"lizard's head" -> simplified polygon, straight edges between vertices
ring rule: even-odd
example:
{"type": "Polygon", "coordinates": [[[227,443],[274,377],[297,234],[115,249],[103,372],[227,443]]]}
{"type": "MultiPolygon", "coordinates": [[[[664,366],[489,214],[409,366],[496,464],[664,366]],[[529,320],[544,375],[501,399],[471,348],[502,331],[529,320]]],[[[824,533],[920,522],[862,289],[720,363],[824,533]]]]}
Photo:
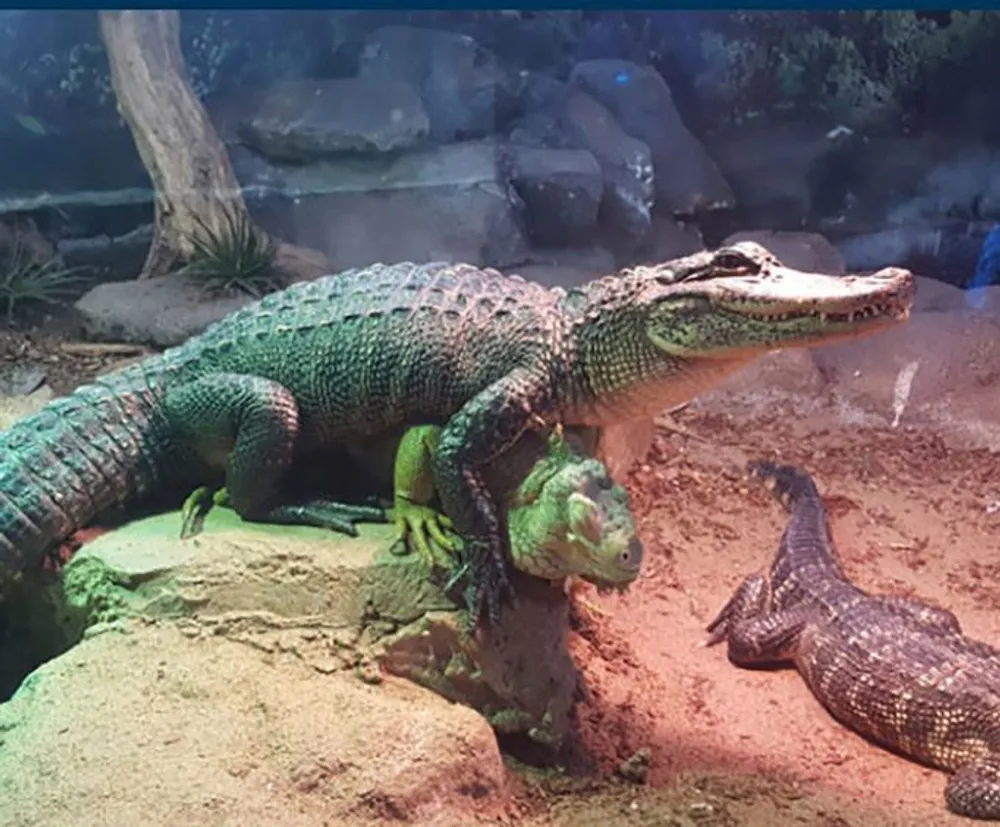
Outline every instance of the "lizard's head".
{"type": "Polygon", "coordinates": [[[867,276],[833,276],[805,272],[785,267],[764,247],[747,241],[732,246],[694,255],[658,266],[627,271],[623,278],[642,285],[638,303],[645,314],[645,333],[657,349],[677,358],[748,360],[770,350],[823,344],[860,337],[907,321],[915,293],[915,279],[907,269],[887,268],[867,276]]]}
{"type": "Polygon", "coordinates": [[[638,575],[642,566],[643,548],[637,537],[627,491],[613,481],[603,463],[585,454],[569,453],[541,461],[522,486],[522,491],[531,491],[530,496],[516,498],[508,513],[510,548],[519,569],[535,576],[554,580],[575,575],[602,588],[626,588],[638,575]]]}

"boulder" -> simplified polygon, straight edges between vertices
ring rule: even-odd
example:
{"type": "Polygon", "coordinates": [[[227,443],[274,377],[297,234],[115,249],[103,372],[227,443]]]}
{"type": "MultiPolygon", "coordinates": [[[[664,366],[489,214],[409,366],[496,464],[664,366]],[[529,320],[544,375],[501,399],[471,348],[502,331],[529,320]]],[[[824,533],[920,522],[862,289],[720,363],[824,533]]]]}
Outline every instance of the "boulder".
{"type": "Polygon", "coordinates": [[[579,150],[538,148],[521,146],[512,148],[511,175],[512,183],[524,205],[524,213],[528,234],[532,241],[543,246],[557,246],[579,244],[592,240],[596,227],[604,187],[601,167],[589,152],[579,150]]]}
{"type": "Polygon", "coordinates": [[[627,134],[643,142],[650,149],[655,175],[656,204],[661,210],[687,215],[708,209],[731,207],[735,201],[732,190],[713,159],[681,120],[668,85],[654,68],[623,60],[586,60],[575,65],[570,76],[570,81],[591,95],[610,111],[627,134]]]}
{"type": "Polygon", "coordinates": [[[823,169],[825,161],[837,148],[837,143],[828,137],[829,125],[757,123],[752,122],[708,139],[706,143],[734,192],[745,219],[757,226],[799,227],[816,212],[816,201],[823,201],[824,193],[817,193],[817,172],[823,169]]]}
{"type": "Polygon", "coordinates": [[[511,144],[554,148],[567,147],[589,151],[600,164],[604,179],[604,191],[599,218],[602,228],[608,231],[611,242],[626,254],[642,243],[650,230],[653,199],[653,165],[648,146],[625,133],[605,107],[588,94],[546,76],[534,74],[526,82],[524,101],[530,112],[509,131],[511,144]]]}
{"type": "Polygon", "coordinates": [[[89,338],[106,342],[126,342],[162,348],[176,345],[201,332],[210,324],[255,300],[249,295],[208,297],[203,280],[176,274],[171,274],[155,278],[99,284],[74,303],[84,332],[89,338]]]}
{"type": "Polygon", "coordinates": [[[652,217],[651,230],[637,254],[638,263],[655,264],[686,256],[705,249],[704,240],[697,224],[692,222],[683,222],[664,214],[657,214],[652,217]]]}
{"type": "MultiPolygon", "coordinates": [[[[447,827],[494,821],[507,807],[510,784],[494,735],[481,716],[408,682],[390,677],[374,686],[343,672],[329,673],[261,635],[255,640],[201,632],[197,623],[142,622],[95,629],[80,645],[34,672],[11,701],[0,706],[0,789],[4,797],[2,824],[62,827],[72,822],[115,827],[231,824],[299,827],[332,824],[354,827],[407,819],[415,823],[447,827]]],[[[300,628],[301,639],[325,634],[321,626],[300,628]]]]}
{"type": "Polygon", "coordinates": [[[387,152],[410,147],[420,143],[429,133],[429,120],[417,91],[406,82],[389,78],[363,77],[325,80],[294,80],[278,83],[264,91],[252,112],[245,116],[239,126],[239,134],[245,143],[271,159],[302,162],[341,152],[387,152]]]}
{"type": "Polygon", "coordinates": [[[463,630],[464,616],[417,556],[392,554],[393,528],[385,525],[362,526],[360,537],[353,538],[307,527],[246,525],[227,508],[211,511],[201,534],[191,540],[179,540],[180,515],[175,511],[131,522],[87,542],[64,569],[63,585],[70,634],[78,638],[96,623],[156,622],[184,629],[193,639],[224,639],[262,652],[290,654],[320,675],[353,674],[374,682],[386,673],[407,678],[455,702],[474,708],[499,732],[525,735],[543,744],[558,745],[566,734],[580,679],[565,647],[568,628],[568,598],[564,588],[514,572],[518,604],[506,612],[501,623],[470,635],[463,630]]]}
{"type": "Polygon", "coordinates": [[[411,84],[418,90],[430,120],[430,134],[433,141],[444,142],[484,137],[495,133],[506,109],[513,103],[507,89],[508,80],[493,55],[469,36],[453,32],[409,26],[387,26],[374,31],[367,39],[359,59],[359,76],[364,79],[393,80],[411,84]]]}
{"type": "Polygon", "coordinates": [[[385,155],[352,156],[326,159],[305,165],[273,164],[245,149],[232,151],[231,158],[238,178],[245,188],[266,196],[273,206],[255,213],[264,228],[289,242],[325,253],[330,273],[380,262],[450,260],[479,265],[504,266],[524,260],[527,244],[509,187],[499,174],[497,145],[490,141],[469,141],[385,155]]]}

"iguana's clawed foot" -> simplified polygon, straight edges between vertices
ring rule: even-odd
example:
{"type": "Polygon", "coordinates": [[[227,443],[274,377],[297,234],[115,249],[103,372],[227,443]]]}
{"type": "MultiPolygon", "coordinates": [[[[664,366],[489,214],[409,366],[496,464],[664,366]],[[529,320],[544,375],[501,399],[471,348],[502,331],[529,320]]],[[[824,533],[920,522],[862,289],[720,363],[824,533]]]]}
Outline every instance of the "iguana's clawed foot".
{"type": "Polygon", "coordinates": [[[453,539],[447,534],[453,529],[453,523],[446,515],[427,506],[397,500],[395,506],[390,510],[389,518],[395,525],[399,535],[393,546],[394,551],[400,550],[396,553],[408,553],[412,548],[432,569],[438,566],[450,569],[456,545],[453,539]]]}
{"type": "Polygon", "coordinates": [[[217,506],[228,507],[228,493],[224,487],[213,491],[207,487],[203,486],[194,490],[187,498],[181,507],[181,516],[182,520],[180,538],[185,539],[197,535],[202,529],[205,518],[212,508],[217,506]]]}

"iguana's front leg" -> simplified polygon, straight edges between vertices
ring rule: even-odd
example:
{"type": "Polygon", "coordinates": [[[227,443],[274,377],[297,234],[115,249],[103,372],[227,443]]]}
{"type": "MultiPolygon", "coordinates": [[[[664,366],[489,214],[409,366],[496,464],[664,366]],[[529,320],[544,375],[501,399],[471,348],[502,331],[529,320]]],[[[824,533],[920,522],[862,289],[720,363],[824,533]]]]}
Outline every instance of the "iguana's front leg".
{"type": "Polygon", "coordinates": [[[446,552],[454,552],[454,543],[445,533],[452,528],[452,521],[444,514],[430,507],[435,495],[432,465],[433,457],[442,428],[435,425],[421,425],[409,428],[404,434],[397,449],[394,465],[393,506],[390,518],[395,524],[402,542],[412,541],[415,549],[432,567],[438,562],[431,547],[432,543],[446,552]]]}
{"type": "Polygon", "coordinates": [[[493,622],[500,620],[503,602],[510,589],[506,533],[502,524],[499,507],[484,478],[483,468],[495,458],[510,449],[528,429],[545,425],[545,415],[551,413],[551,403],[544,374],[521,368],[495,382],[464,405],[448,422],[440,434],[433,461],[434,483],[444,510],[464,540],[464,564],[452,580],[467,576],[465,598],[474,623],[478,622],[485,605],[493,622]]]}
{"type": "Polygon", "coordinates": [[[318,498],[298,503],[282,502],[281,485],[293,462],[299,430],[298,406],[292,393],[279,383],[252,375],[222,373],[206,375],[190,383],[171,388],[164,397],[162,409],[171,438],[211,466],[226,465],[225,490],[212,495],[205,489],[197,489],[184,504],[182,534],[187,534],[213,504],[228,504],[247,521],[319,526],[351,535],[357,534],[356,522],[386,522],[385,512],[379,508],[342,503],[318,498]]]}

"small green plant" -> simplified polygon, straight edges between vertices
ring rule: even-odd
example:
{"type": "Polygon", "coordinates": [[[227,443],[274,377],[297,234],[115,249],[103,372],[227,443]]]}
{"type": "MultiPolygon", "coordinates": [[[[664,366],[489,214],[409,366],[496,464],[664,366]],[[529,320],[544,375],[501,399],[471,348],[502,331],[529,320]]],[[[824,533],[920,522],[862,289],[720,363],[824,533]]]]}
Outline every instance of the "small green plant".
{"type": "Polygon", "coordinates": [[[278,248],[274,240],[254,225],[244,210],[224,209],[222,229],[218,230],[211,229],[203,219],[197,218],[198,231],[189,238],[194,250],[191,260],[191,272],[205,279],[215,288],[223,292],[242,292],[258,298],[264,294],[281,288],[283,284],[275,266],[278,248]]]}
{"type": "Polygon", "coordinates": [[[8,323],[13,323],[17,309],[26,305],[58,305],[72,299],[86,280],[82,274],[83,268],[66,267],[58,256],[47,259],[40,258],[37,252],[29,248],[16,234],[0,260],[0,302],[5,308],[8,323]]]}

